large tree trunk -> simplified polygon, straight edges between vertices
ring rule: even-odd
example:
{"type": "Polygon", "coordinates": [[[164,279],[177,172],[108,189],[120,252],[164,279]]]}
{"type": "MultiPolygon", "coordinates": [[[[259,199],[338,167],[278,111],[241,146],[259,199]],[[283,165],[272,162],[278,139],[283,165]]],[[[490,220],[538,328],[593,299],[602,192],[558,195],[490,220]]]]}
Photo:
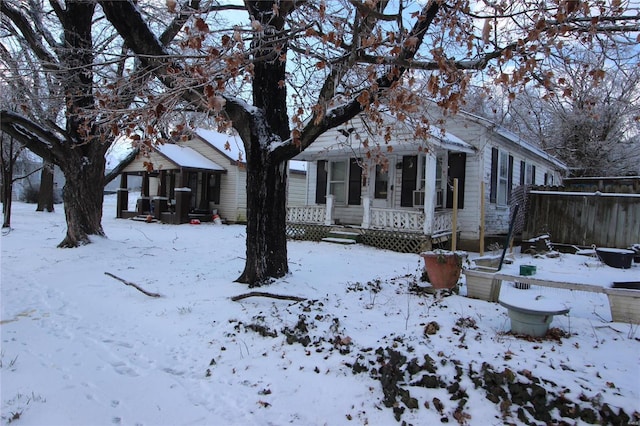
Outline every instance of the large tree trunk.
{"type": "Polygon", "coordinates": [[[41,211],[54,212],[54,198],[53,189],[54,183],[53,164],[46,161],[41,171],[40,187],[38,197],[38,202],[36,211],[41,211]]]}
{"type": "MultiPolygon", "coordinates": [[[[268,284],[271,279],[282,277],[288,273],[286,234],[286,163],[272,165],[263,161],[258,164],[255,160],[252,165],[247,168],[247,225],[246,248],[246,260],[244,272],[236,281],[248,284],[252,287],[268,284]]],[[[260,158],[264,159],[266,152],[260,158]]]]}
{"type": "MultiPolygon", "coordinates": [[[[66,180],[63,192],[63,198],[67,227],[67,233],[65,238],[57,247],[70,248],[90,243],[89,235],[105,236],[101,223],[103,206],[103,196],[105,161],[104,156],[96,155],[88,156],[76,155],[70,154],[71,158],[61,166],[66,180]],[[91,164],[86,163],[91,160],[91,164]]],[[[94,150],[100,150],[96,146],[94,150]]]]}
{"type": "Polygon", "coordinates": [[[279,140],[287,140],[290,136],[289,121],[286,108],[287,104],[286,88],[278,83],[285,80],[286,62],[279,58],[287,53],[286,41],[279,39],[278,31],[284,28],[284,18],[288,12],[289,5],[281,4],[280,15],[273,16],[273,2],[255,1],[246,2],[250,15],[261,22],[265,29],[265,36],[258,41],[258,50],[255,57],[262,58],[254,63],[253,90],[253,103],[262,113],[252,115],[252,123],[233,123],[241,134],[249,126],[251,131],[245,133],[244,141],[247,153],[247,257],[244,271],[237,281],[248,284],[253,287],[269,283],[271,279],[282,277],[288,273],[286,234],[286,181],[287,177],[286,160],[281,158],[274,158],[269,143],[279,140]]]}

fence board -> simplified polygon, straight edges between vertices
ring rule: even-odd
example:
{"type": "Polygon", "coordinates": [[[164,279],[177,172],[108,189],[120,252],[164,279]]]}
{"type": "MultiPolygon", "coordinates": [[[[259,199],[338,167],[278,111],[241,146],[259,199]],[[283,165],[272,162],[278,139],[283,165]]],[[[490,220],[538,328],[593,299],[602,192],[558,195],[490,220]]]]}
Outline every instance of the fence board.
{"type": "Polygon", "coordinates": [[[548,191],[531,191],[529,195],[527,219],[523,237],[529,238],[546,233],[550,234],[552,241],[559,243],[586,246],[594,245],[604,247],[628,247],[635,243],[640,243],[640,194],[625,194],[548,191]]]}

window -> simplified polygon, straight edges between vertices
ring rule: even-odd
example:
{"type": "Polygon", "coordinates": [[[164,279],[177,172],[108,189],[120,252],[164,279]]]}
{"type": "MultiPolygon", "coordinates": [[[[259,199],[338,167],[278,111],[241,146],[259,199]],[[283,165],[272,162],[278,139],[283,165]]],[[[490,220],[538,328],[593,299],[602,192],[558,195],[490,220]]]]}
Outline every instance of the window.
{"type": "Polygon", "coordinates": [[[506,205],[508,200],[508,153],[504,152],[499,152],[498,179],[498,192],[497,205],[506,205]]]}
{"type": "Polygon", "coordinates": [[[490,200],[491,203],[496,203],[499,205],[507,205],[510,198],[511,193],[513,173],[513,157],[506,152],[500,151],[496,148],[492,148],[491,177],[490,200]]]}
{"type": "Polygon", "coordinates": [[[535,184],[535,174],[536,168],[533,164],[525,163],[525,161],[520,161],[520,185],[531,185],[535,184]]]}
{"type": "Polygon", "coordinates": [[[382,165],[376,165],[375,179],[374,192],[374,199],[387,199],[388,189],[388,170],[384,169],[382,165]]]}
{"type": "Polygon", "coordinates": [[[336,204],[361,205],[362,176],[362,169],[358,160],[354,158],[349,160],[335,161],[318,160],[317,164],[316,183],[316,193],[315,200],[316,204],[326,204],[326,197],[327,191],[334,196],[334,200],[336,204]]]}
{"type": "Polygon", "coordinates": [[[347,171],[346,167],[347,165],[346,161],[335,161],[329,163],[329,193],[333,195],[336,204],[346,204],[346,187],[347,171]]]}

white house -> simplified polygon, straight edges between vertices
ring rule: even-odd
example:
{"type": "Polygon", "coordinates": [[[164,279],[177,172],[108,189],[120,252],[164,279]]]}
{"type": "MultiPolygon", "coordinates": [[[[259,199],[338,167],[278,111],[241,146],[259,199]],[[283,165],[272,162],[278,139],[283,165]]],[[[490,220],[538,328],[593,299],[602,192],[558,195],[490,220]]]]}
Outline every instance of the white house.
{"type": "MultiPolygon", "coordinates": [[[[164,144],[153,147],[147,155],[141,155],[126,167],[123,171],[120,185],[117,215],[124,218],[133,216],[153,214],[157,219],[170,223],[183,223],[192,218],[203,220],[211,220],[213,213],[217,213],[223,220],[230,223],[246,221],[246,177],[244,148],[239,136],[232,134],[226,134],[204,129],[197,129],[193,138],[176,144],[164,144]],[[142,175],[141,199],[137,201],[135,211],[128,211],[127,178],[131,175],[142,175]]],[[[288,201],[291,206],[303,205],[307,196],[305,192],[306,184],[306,162],[290,162],[288,186],[288,201]]]]}
{"type": "Polygon", "coordinates": [[[410,245],[393,243],[389,246],[380,242],[373,244],[393,249],[395,244],[400,251],[416,251],[430,248],[431,244],[448,239],[452,233],[453,181],[458,180],[457,230],[461,247],[472,249],[477,246],[480,234],[481,182],[484,182],[485,232],[489,235],[507,234],[509,222],[509,203],[512,190],[520,184],[560,184],[566,165],[489,120],[464,112],[451,116],[437,117],[438,127],[432,126],[424,137],[416,137],[415,127],[386,115],[384,125],[391,129],[386,138],[371,135],[362,116],[326,133],[296,158],[308,162],[305,207],[289,207],[288,216],[291,229],[298,225],[349,226],[363,235],[384,231],[386,236],[373,239],[415,237],[416,242],[410,245]]]}

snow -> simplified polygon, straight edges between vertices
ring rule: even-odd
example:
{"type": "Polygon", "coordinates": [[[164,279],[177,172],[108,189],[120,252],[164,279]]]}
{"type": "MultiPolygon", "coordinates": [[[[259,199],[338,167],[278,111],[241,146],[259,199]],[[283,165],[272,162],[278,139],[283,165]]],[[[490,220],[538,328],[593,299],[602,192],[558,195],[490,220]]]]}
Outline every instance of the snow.
{"type": "Polygon", "coordinates": [[[196,151],[188,147],[177,144],[164,144],[155,146],[155,148],[178,166],[183,167],[208,170],[221,171],[225,170],[223,167],[212,161],[196,151]]]}
{"type": "Polygon", "coordinates": [[[196,129],[196,134],[229,158],[232,161],[239,161],[243,162],[246,161],[246,157],[242,140],[238,135],[221,133],[216,131],[202,128],[196,129]]]}
{"type": "MultiPolygon", "coordinates": [[[[532,286],[530,290],[517,290],[504,283],[503,292],[523,291],[571,304],[568,315],[555,315],[551,326],[568,334],[559,339],[527,339],[509,334],[508,310],[498,304],[466,298],[463,284],[459,295],[442,296],[408,290],[423,266],[417,254],[401,254],[359,245],[290,241],[288,247],[290,275],[258,290],[307,298],[303,303],[256,296],[233,302],[231,297],[251,291],[235,281],[244,267],[246,229],[240,225],[169,225],[113,219],[115,196],[106,196],[103,225],[108,238],[92,238],[93,243],[76,249],[56,249],[66,232],[62,205],[53,213],[35,212],[35,206],[14,202],[11,231],[3,230],[1,241],[1,412],[3,424],[34,425],[266,425],[273,424],[328,425],[359,424],[398,425],[392,408],[385,407],[383,387],[371,370],[380,368],[378,349],[395,350],[422,363],[426,354],[434,360],[438,377],[448,383],[457,382],[467,395],[464,410],[467,425],[521,424],[514,405],[506,419],[483,387],[476,387],[468,375],[489,365],[496,371],[510,370],[524,383],[539,377],[546,390],[596,410],[606,402],[616,414],[622,408],[629,416],[640,409],[640,335],[637,324],[611,323],[607,295],[532,286]],[[163,297],[151,298],[111,277],[105,271],[163,297]],[[311,343],[304,347],[300,333],[302,319],[311,343]],[[424,334],[433,321],[439,326],[432,334],[424,334]],[[354,373],[357,364],[370,370],[354,373]],[[455,379],[458,364],[463,376],[455,379]]],[[[504,271],[517,274],[520,264],[536,265],[538,277],[552,276],[567,281],[602,283],[640,280],[640,264],[626,270],[610,268],[594,258],[562,254],[557,259],[539,259],[516,253],[504,271]]],[[[418,408],[405,408],[400,420],[415,424],[439,424],[444,416],[451,424],[458,403],[445,388],[431,389],[403,384],[418,401],[418,408]],[[434,396],[444,405],[440,415],[434,396]]],[[[559,410],[553,409],[550,416],[560,419],[559,410]]],[[[406,407],[398,396],[397,407],[406,407]]]]}

